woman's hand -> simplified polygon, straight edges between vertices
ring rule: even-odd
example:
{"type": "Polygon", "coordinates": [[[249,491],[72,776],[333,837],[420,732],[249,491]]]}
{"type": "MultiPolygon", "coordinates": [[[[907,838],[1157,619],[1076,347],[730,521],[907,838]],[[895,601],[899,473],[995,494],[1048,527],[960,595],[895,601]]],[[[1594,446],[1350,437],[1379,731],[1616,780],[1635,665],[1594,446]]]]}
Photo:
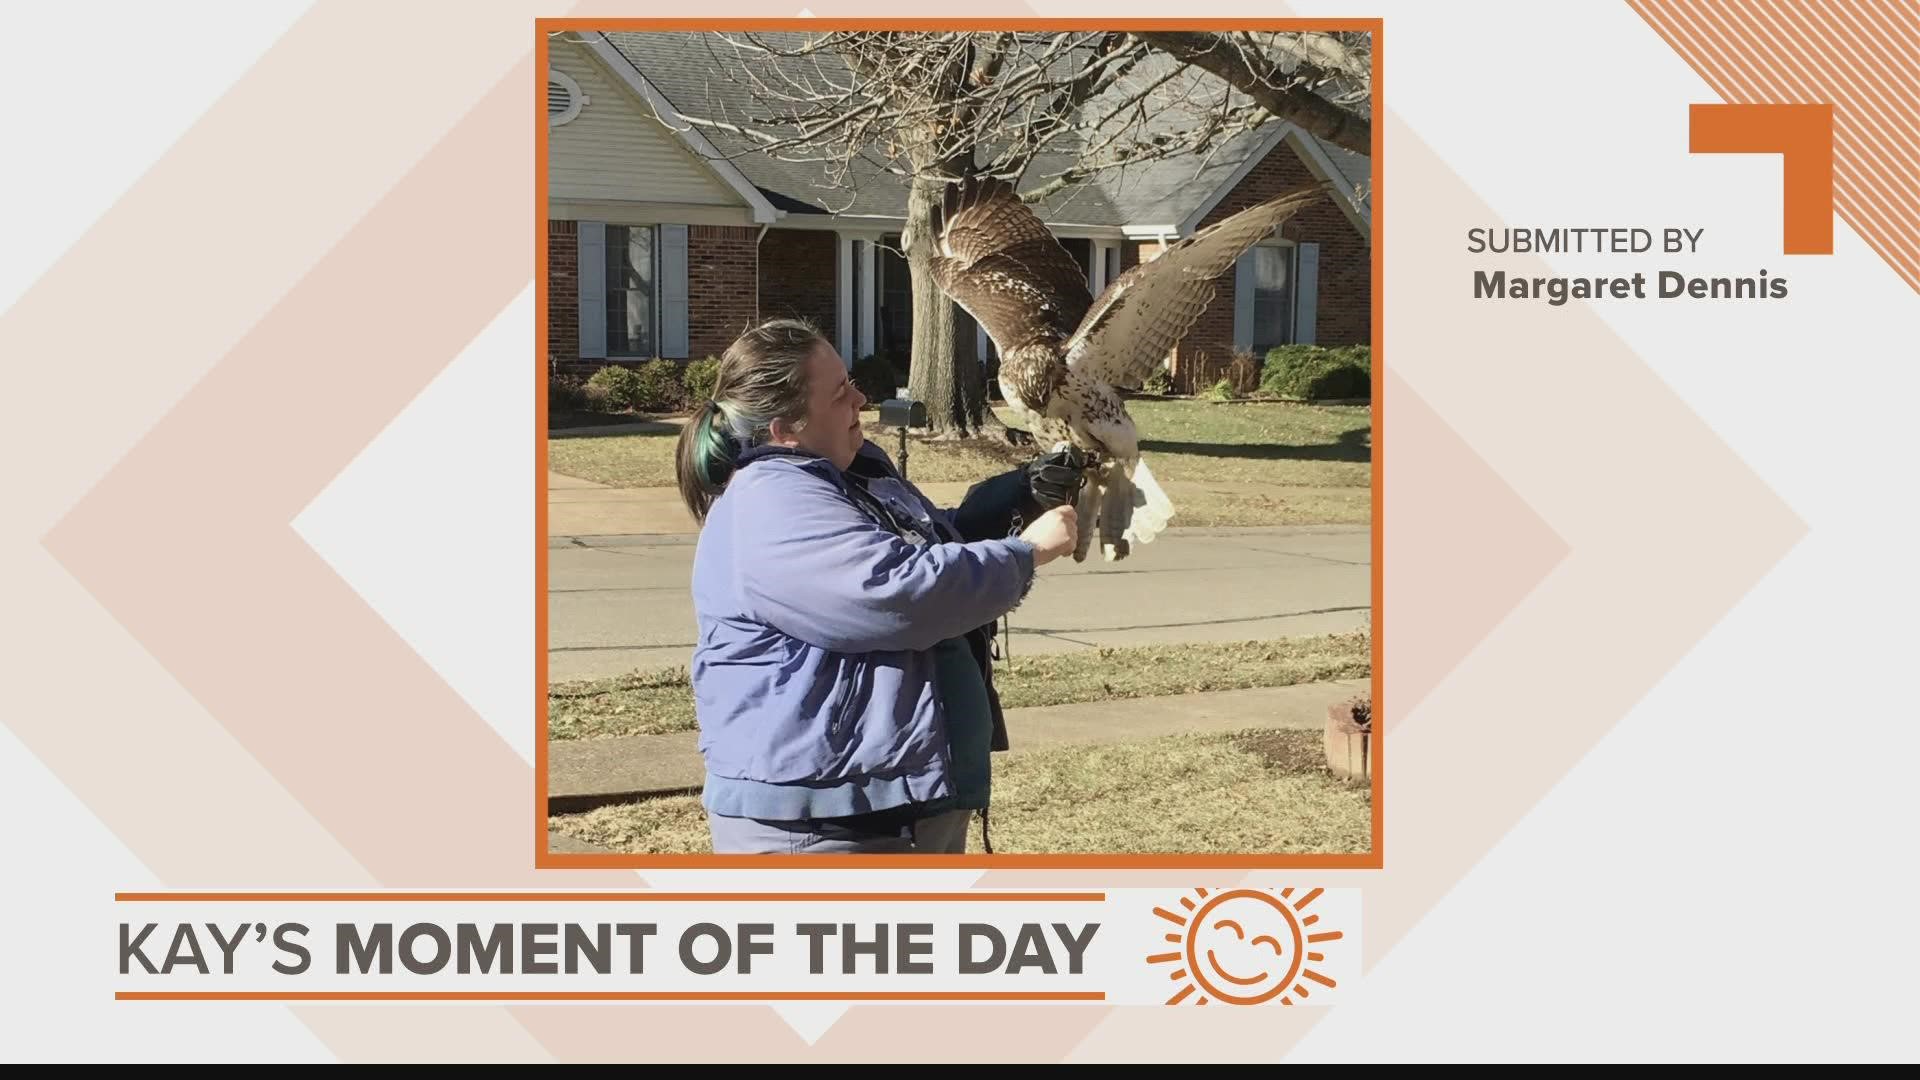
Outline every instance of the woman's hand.
{"type": "Polygon", "coordinates": [[[1035,568],[1075,550],[1077,543],[1077,513],[1071,503],[1052,508],[1020,534],[1020,538],[1035,546],[1035,568]]]}

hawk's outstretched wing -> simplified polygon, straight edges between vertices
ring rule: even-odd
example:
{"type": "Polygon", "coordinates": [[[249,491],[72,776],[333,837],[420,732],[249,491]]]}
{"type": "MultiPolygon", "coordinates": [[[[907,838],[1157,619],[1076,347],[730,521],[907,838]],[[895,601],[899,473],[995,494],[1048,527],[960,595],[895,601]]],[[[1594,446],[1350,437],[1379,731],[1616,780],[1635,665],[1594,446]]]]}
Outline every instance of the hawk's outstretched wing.
{"type": "Polygon", "coordinates": [[[931,268],[937,285],[973,316],[1003,354],[1035,340],[1064,341],[1080,325],[1092,303],[1084,271],[1006,181],[989,177],[971,177],[949,188],[935,229],[937,247],[931,268]]]}
{"type": "Polygon", "coordinates": [[[1067,364],[1077,373],[1120,388],[1137,389],[1189,330],[1215,298],[1217,278],[1232,268],[1241,255],[1298,211],[1321,197],[1330,185],[1317,184],[1278,197],[1238,213],[1169,246],[1163,253],[1124,272],[1104,293],[1066,345],[1067,364]]]}

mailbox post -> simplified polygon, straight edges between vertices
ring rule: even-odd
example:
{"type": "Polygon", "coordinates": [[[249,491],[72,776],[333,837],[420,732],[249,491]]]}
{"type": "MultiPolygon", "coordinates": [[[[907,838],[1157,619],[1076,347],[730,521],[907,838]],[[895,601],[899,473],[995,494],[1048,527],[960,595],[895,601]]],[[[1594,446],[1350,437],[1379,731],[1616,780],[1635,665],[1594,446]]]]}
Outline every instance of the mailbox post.
{"type": "Polygon", "coordinates": [[[908,444],[909,429],[928,427],[928,416],[925,404],[917,400],[906,398],[893,398],[881,403],[879,407],[881,423],[898,429],[900,442],[898,466],[903,479],[907,478],[908,444]]]}

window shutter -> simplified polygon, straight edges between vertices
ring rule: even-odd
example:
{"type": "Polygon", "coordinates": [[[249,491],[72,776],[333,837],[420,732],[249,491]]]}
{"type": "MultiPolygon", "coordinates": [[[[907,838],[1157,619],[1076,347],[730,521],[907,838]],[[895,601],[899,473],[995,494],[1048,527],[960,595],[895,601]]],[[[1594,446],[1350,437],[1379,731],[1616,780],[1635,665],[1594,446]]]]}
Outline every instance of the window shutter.
{"type": "Polygon", "coordinates": [[[660,280],[661,340],[660,355],[665,358],[686,359],[689,352],[688,225],[660,225],[660,280]]]}
{"type": "Polygon", "coordinates": [[[1235,351],[1250,351],[1254,345],[1255,323],[1255,249],[1249,249],[1236,261],[1233,330],[1233,343],[1235,351]]]}
{"type": "Polygon", "coordinates": [[[1317,288],[1317,265],[1318,245],[1314,243],[1300,243],[1298,247],[1295,299],[1296,320],[1294,340],[1300,344],[1316,344],[1317,288]]]}
{"type": "Polygon", "coordinates": [[[577,272],[580,359],[605,359],[607,355],[606,324],[606,262],[605,223],[593,221],[580,221],[577,226],[578,241],[577,272]]]}

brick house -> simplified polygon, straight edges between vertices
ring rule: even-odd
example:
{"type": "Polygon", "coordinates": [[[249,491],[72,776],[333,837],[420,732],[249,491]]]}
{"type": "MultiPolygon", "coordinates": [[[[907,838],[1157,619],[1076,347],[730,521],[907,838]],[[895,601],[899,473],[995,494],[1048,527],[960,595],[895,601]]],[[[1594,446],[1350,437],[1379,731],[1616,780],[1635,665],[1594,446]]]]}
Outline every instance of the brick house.
{"type": "MultiPolygon", "coordinates": [[[[911,282],[898,242],[907,207],[905,182],[874,167],[856,170],[851,185],[833,186],[822,166],[783,162],[752,150],[747,138],[684,122],[684,116],[738,115],[747,91],[718,81],[703,34],[583,33],[551,37],[548,79],[549,167],[549,351],[563,367],[582,369],[661,356],[680,359],[718,355],[738,331],[759,318],[800,315],[820,326],[848,360],[879,352],[905,368],[911,335],[911,282]]],[[[1221,281],[1215,303],[1169,357],[1169,368],[1183,384],[1210,382],[1236,351],[1263,352],[1281,343],[1371,344],[1370,204],[1353,191],[1370,187],[1370,162],[1276,120],[1228,140],[1204,161],[1175,158],[1065,188],[1035,208],[1086,271],[1092,293],[1172,241],[1285,189],[1316,180],[1335,180],[1335,190],[1247,254],[1221,281]]],[[[1068,159],[1042,156],[1032,170],[1063,167],[1068,159]]],[[[980,334],[981,359],[990,360],[991,342],[980,334]]]]}

